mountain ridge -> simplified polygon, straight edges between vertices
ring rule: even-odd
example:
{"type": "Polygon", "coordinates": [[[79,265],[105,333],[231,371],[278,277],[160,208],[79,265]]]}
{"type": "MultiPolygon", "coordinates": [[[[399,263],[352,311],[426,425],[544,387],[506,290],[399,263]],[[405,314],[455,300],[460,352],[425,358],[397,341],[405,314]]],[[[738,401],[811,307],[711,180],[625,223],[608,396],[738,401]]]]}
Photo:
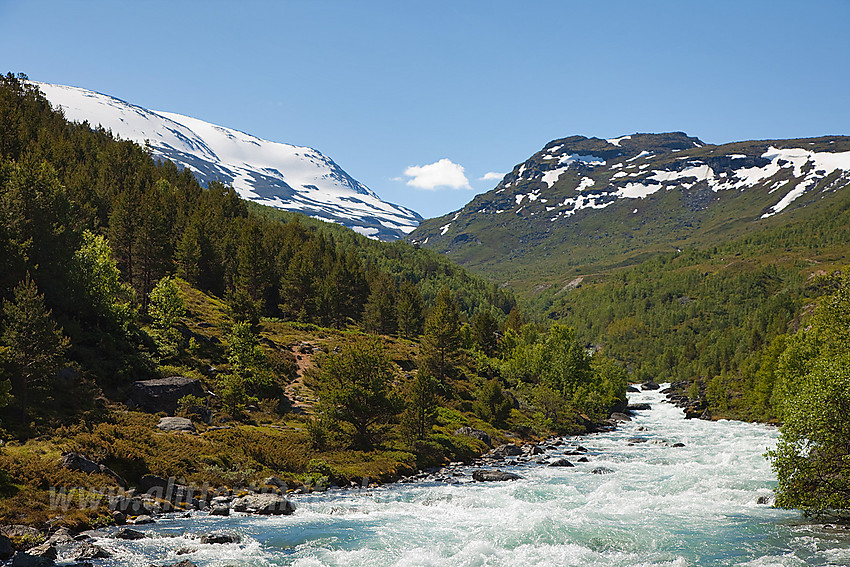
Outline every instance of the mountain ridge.
{"type": "Polygon", "coordinates": [[[850,184],[850,137],[842,136],[780,140],[761,140],[712,145],[681,132],[655,134],[634,134],[608,139],[573,136],[552,141],[507,174],[493,190],[477,196],[462,209],[422,223],[408,238],[413,242],[443,252],[458,263],[526,292],[543,283],[565,283],[580,274],[632,264],[649,253],[709,243],[790,219],[808,206],[829,198],[850,184]]]}
{"type": "Polygon", "coordinates": [[[411,209],[385,202],[365,185],[349,175],[331,159],[315,149],[264,140],[247,133],[176,113],[149,110],[108,95],[76,87],[34,82],[54,106],[60,107],[69,120],[99,125],[124,139],[148,145],[154,158],[172,161],[180,167],[189,167],[202,184],[217,180],[232,185],[242,198],[289,211],[299,212],[318,219],[345,225],[364,235],[384,240],[399,239],[411,231],[423,218],[411,209]]]}

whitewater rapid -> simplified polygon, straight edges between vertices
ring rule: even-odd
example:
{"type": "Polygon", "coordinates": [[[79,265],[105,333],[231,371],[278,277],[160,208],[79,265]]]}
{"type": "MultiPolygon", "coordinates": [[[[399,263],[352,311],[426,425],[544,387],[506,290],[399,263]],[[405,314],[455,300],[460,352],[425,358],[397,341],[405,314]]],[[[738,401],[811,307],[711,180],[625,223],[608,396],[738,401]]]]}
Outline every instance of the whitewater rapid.
{"type": "Polygon", "coordinates": [[[104,537],[95,542],[112,552],[114,557],[94,564],[149,567],[188,559],[202,567],[236,565],[317,567],[322,566],[512,566],[540,565],[588,567],[787,566],[850,565],[850,534],[804,521],[798,512],[778,510],[762,503],[771,497],[776,480],[763,454],[775,445],[778,430],[768,426],[726,421],[685,420],[682,411],[665,401],[658,391],[631,394],[630,402],[648,402],[653,409],[634,412],[634,418],[613,431],[571,439],[562,450],[579,443],[587,448],[588,463],[579,463],[576,456],[567,456],[576,466],[571,468],[526,464],[502,467],[523,476],[521,480],[498,483],[475,483],[461,476],[458,484],[430,483],[339,491],[296,497],[297,510],[292,516],[270,517],[245,516],[211,517],[200,514],[187,519],[165,517],[149,527],[139,526],[153,537],[131,542],[104,537]],[[200,544],[196,534],[218,530],[232,531],[243,536],[240,544],[200,544]],[[599,466],[612,470],[609,474],[592,474],[599,466]]]}

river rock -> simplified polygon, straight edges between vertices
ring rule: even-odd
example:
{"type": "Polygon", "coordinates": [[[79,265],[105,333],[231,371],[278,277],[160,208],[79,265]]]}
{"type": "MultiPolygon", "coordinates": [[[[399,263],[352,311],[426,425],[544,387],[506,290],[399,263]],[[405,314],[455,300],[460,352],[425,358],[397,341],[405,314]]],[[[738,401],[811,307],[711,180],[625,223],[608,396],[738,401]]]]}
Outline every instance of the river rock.
{"type": "Polygon", "coordinates": [[[201,544],[218,544],[241,543],[241,536],[238,534],[226,532],[213,532],[201,535],[200,540],[201,544]]]}
{"type": "Polygon", "coordinates": [[[482,482],[507,481],[521,479],[521,476],[513,473],[510,473],[497,470],[487,470],[479,469],[472,472],[472,476],[475,481],[482,482]]]}
{"type": "Polygon", "coordinates": [[[685,444],[681,442],[676,442],[671,445],[672,448],[680,448],[685,447],[685,444]]]}
{"type": "Polygon", "coordinates": [[[153,518],[149,515],[140,515],[135,518],[133,522],[134,525],[144,525],[154,523],[153,518]]]}
{"type": "Polygon", "coordinates": [[[204,398],[205,394],[203,387],[197,379],[179,376],[134,382],[130,395],[131,405],[148,412],[153,413],[161,411],[172,414],[176,411],[178,400],[185,396],[190,395],[204,398]]]}
{"type": "Polygon", "coordinates": [[[262,515],[288,515],[293,513],[295,509],[294,504],[285,497],[273,494],[251,494],[234,500],[232,504],[232,510],[238,512],[249,512],[262,515]]]}
{"type": "Polygon", "coordinates": [[[493,454],[497,456],[521,456],[523,453],[522,449],[514,443],[510,443],[508,444],[502,445],[493,450],[493,454]]]}
{"type": "Polygon", "coordinates": [[[288,490],[288,485],[283,480],[276,476],[271,476],[264,479],[263,481],[263,485],[274,486],[283,490],[288,490]]]}
{"type": "Polygon", "coordinates": [[[216,516],[230,516],[230,508],[228,504],[217,504],[212,507],[207,515],[216,516]]]}
{"type": "Polygon", "coordinates": [[[0,526],[0,535],[1,535],[11,538],[17,538],[26,537],[33,540],[39,540],[42,536],[41,532],[37,529],[30,526],[20,525],[8,525],[4,526],[0,526]]]}
{"type": "Polygon", "coordinates": [[[632,403],[627,406],[627,411],[634,411],[651,410],[651,404],[647,403],[632,403]]]}
{"type": "Polygon", "coordinates": [[[629,385],[626,391],[629,393],[637,393],[641,390],[633,385],[629,385]]]}
{"type": "Polygon", "coordinates": [[[593,474],[610,474],[614,472],[613,470],[606,467],[598,467],[591,470],[592,475],[593,474]]]}
{"type": "Polygon", "coordinates": [[[650,390],[656,390],[660,389],[660,385],[651,380],[650,380],[643,382],[641,385],[641,389],[645,391],[650,390]]]}
{"type": "Polygon", "coordinates": [[[618,412],[615,412],[610,415],[610,419],[614,421],[618,421],[623,422],[631,421],[631,417],[622,413],[618,412]]]}
{"type": "Polygon", "coordinates": [[[164,431],[173,432],[181,432],[196,433],[196,429],[189,419],[181,417],[162,417],[157,425],[158,428],[164,431]]]}
{"type": "Polygon", "coordinates": [[[163,567],[197,567],[197,565],[191,561],[187,559],[185,559],[175,563],[163,567]]]}
{"type": "Polygon", "coordinates": [[[91,559],[103,559],[111,557],[111,554],[101,547],[88,542],[83,542],[76,548],[70,558],[75,561],[79,561],[91,559]]]}
{"type": "Polygon", "coordinates": [[[113,534],[113,537],[118,539],[133,540],[137,540],[142,539],[146,537],[144,533],[130,528],[121,528],[113,534]]]}
{"type": "Polygon", "coordinates": [[[523,448],[524,452],[528,455],[539,455],[544,453],[544,450],[538,445],[534,444],[524,445],[523,448]]]}
{"type": "Polygon", "coordinates": [[[489,435],[485,431],[477,429],[467,426],[458,429],[454,431],[454,435],[465,435],[479,440],[485,443],[488,447],[492,447],[492,441],[489,435]]]}
{"type": "Polygon", "coordinates": [[[0,561],[4,561],[12,557],[15,552],[14,548],[11,541],[8,537],[4,535],[0,535],[0,561]]]}
{"type": "Polygon", "coordinates": [[[554,461],[550,462],[548,466],[555,467],[574,467],[574,466],[571,462],[566,459],[561,458],[554,461]]]}
{"type": "Polygon", "coordinates": [[[66,527],[61,527],[49,537],[47,541],[54,545],[62,545],[69,544],[74,542],[73,533],[66,527]]]}
{"type": "Polygon", "coordinates": [[[55,558],[52,558],[33,554],[31,549],[26,552],[19,552],[14,555],[11,564],[12,567],[53,567],[55,564],[55,558]]]}

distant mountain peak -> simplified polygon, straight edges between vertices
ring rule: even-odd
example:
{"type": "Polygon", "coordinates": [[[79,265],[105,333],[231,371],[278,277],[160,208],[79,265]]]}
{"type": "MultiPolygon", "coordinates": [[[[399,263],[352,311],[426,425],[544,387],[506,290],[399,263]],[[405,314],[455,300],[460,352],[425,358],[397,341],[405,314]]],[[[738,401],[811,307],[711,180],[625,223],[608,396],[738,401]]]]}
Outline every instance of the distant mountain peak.
{"type": "Polygon", "coordinates": [[[143,144],[148,143],[155,159],[170,160],[180,167],[189,167],[200,182],[221,181],[232,186],[245,199],[285,210],[302,213],[318,219],[345,225],[364,235],[385,240],[393,240],[403,237],[414,229],[423,218],[410,209],[383,201],[367,187],[349,175],[331,159],[315,149],[268,141],[235,129],[216,125],[194,118],[170,112],[152,111],[110,96],[81,88],[43,83],[35,83],[54,106],[60,107],[69,120],[101,126],[121,138],[143,144]]]}
{"type": "Polygon", "coordinates": [[[470,267],[480,266],[496,278],[508,278],[507,273],[528,275],[529,271],[565,273],[565,265],[556,259],[564,257],[571,266],[625,262],[651,249],[676,248],[725,234],[754,230],[760,222],[774,222],[787,213],[814,206],[850,186],[850,137],[838,136],[807,139],[747,141],[720,145],[707,144],[682,132],[655,134],[638,133],[607,139],[572,136],[552,141],[505,176],[493,190],[477,196],[464,209],[424,222],[409,236],[412,242],[431,247],[470,267]]]}

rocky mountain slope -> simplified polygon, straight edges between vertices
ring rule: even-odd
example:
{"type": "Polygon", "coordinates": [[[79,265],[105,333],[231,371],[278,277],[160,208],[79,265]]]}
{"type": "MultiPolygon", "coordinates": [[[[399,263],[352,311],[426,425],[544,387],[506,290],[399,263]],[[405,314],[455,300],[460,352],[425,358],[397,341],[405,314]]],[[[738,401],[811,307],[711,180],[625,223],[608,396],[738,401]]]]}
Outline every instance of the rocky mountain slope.
{"type": "Polygon", "coordinates": [[[458,212],[424,222],[409,237],[415,243],[434,248],[462,264],[526,290],[549,283],[567,282],[584,273],[633,263],[653,252],[706,244],[791,220],[850,185],[850,137],[837,136],[807,139],[751,141],[712,146],[679,132],[660,134],[636,134],[609,140],[576,136],[552,141],[528,160],[516,166],[493,190],[479,196],[458,212]]]}
{"type": "Polygon", "coordinates": [[[80,88],[42,83],[35,83],[53,105],[62,109],[69,120],[99,125],[121,138],[149,145],[154,159],[170,160],[181,167],[189,167],[202,184],[218,180],[231,185],[245,199],[347,226],[365,235],[383,240],[393,240],[404,236],[416,227],[422,219],[417,213],[404,207],[385,202],[367,187],[350,176],[332,160],[314,149],[264,140],[242,132],[178,114],[148,110],[113,97],[80,88]]]}

